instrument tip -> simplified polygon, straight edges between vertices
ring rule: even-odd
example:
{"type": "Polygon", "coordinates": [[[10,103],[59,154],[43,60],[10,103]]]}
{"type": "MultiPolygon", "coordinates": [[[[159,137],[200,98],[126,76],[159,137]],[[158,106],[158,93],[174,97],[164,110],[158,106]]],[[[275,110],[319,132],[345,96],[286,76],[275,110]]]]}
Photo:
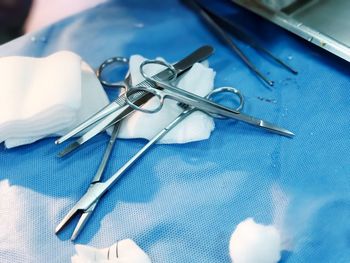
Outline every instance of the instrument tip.
{"type": "Polygon", "coordinates": [[[297,71],[293,69],[291,71],[294,75],[298,75],[298,71],[297,71]]]}
{"type": "Polygon", "coordinates": [[[286,135],[291,138],[295,136],[295,134],[293,132],[286,130],[287,131],[286,135]]]}
{"type": "Polygon", "coordinates": [[[60,152],[59,152],[57,156],[60,158],[65,156],[66,155],[70,153],[79,147],[81,144],[77,142],[75,142],[71,144],[70,145],[60,152]]]}
{"type": "Polygon", "coordinates": [[[60,158],[64,157],[64,153],[60,152],[57,154],[58,159],[59,158],[60,158]]]}
{"type": "Polygon", "coordinates": [[[260,119],[258,126],[259,126],[271,132],[287,137],[291,138],[295,136],[296,135],[292,132],[284,128],[278,127],[275,125],[271,123],[261,120],[260,119]]]}
{"type": "Polygon", "coordinates": [[[278,128],[278,130],[275,130],[277,133],[286,137],[292,138],[296,135],[294,133],[286,129],[282,128],[278,128]]]}
{"type": "Polygon", "coordinates": [[[55,231],[54,231],[57,236],[58,233],[62,228],[61,224],[59,224],[55,229],[55,231]]]}

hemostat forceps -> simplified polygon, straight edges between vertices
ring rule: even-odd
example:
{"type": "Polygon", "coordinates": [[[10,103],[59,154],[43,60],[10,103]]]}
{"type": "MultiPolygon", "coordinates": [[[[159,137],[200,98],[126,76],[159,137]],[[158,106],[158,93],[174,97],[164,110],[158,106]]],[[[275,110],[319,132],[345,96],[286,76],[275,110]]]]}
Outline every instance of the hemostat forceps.
{"type": "MultiPolygon", "coordinates": [[[[79,212],[84,213],[82,217],[84,221],[84,216],[90,216],[91,212],[95,207],[98,201],[107,190],[113,186],[116,182],[126,171],[130,167],[157,142],[162,138],[179,123],[192,113],[198,109],[190,106],[184,105],[180,105],[186,109],[174,120],[166,127],[156,135],[127,162],[111,177],[107,181],[103,182],[99,180],[90,184],[89,188],[86,192],[67,214],[55,229],[56,234],[79,212]]],[[[212,91],[207,97],[209,99],[211,96],[220,92],[230,92],[238,96],[240,102],[239,106],[234,111],[239,111],[243,106],[244,101],[243,97],[239,91],[233,88],[226,87],[218,89],[212,91]]]]}
{"type": "MultiPolygon", "coordinates": [[[[100,132],[124,118],[134,111],[134,108],[130,107],[126,101],[125,94],[121,94],[118,99],[115,100],[95,114],[62,137],[56,140],[55,144],[60,144],[80,132],[92,126],[93,127],[81,137],[61,152],[60,151],[59,156],[63,156],[74,150],[100,132]]],[[[210,56],[213,52],[213,48],[210,46],[203,46],[173,65],[173,67],[178,76],[188,70],[195,63],[203,60],[210,56]]],[[[101,73],[108,65],[115,63],[127,63],[127,60],[119,57],[110,59],[101,64],[98,74],[102,84],[109,86],[127,88],[130,81],[130,75],[127,76],[123,83],[112,83],[102,80],[101,73]]],[[[134,92],[132,96],[129,96],[129,100],[134,104],[140,106],[153,97],[153,94],[142,91],[134,92]]],[[[173,72],[166,69],[152,77],[161,80],[168,80],[174,78],[173,72]]],[[[147,80],[145,80],[135,86],[144,86],[151,87],[155,85],[154,83],[147,80]]]]}
{"type": "Polygon", "coordinates": [[[203,98],[192,93],[179,88],[173,85],[169,82],[157,80],[148,76],[145,72],[144,67],[149,64],[159,64],[166,67],[176,75],[176,72],[171,65],[162,61],[154,60],[143,61],[140,67],[140,70],[145,79],[156,84],[157,88],[151,87],[130,87],[126,95],[128,104],[138,110],[150,113],[159,111],[162,107],[166,97],[196,108],[199,110],[209,113],[238,120],[257,127],[262,128],[268,131],[285,136],[290,137],[295,136],[292,132],[286,129],[278,127],[275,125],[266,121],[250,116],[216,103],[210,100],[203,98]],[[159,99],[159,104],[154,109],[145,109],[137,105],[135,105],[127,98],[139,90],[151,93],[159,99]]]}
{"type": "MultiPolygon", "coordinates": [[[[101,162],[95,175],[91,182],[89,187],[93,187],[93,185],[101,181],[102,176],[106,166],[111,153],[117,137],[120,125],[120,123],[116,123],[113,128],[110,139],[107,146],[101,162]]],[[[82,213],[76,226],[71,237],[71,240],[74,241],[80,233],[83,228],[88,220],[91,216],[98,202],[98,198],[87,210],[82,213]]]]}

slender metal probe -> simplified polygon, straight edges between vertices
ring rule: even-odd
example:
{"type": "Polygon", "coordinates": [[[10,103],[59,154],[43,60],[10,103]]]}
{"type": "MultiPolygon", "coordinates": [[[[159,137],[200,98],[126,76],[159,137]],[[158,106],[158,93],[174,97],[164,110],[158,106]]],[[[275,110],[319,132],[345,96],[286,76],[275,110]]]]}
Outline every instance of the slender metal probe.
{"type": "Polygon", "coordinates": [[[202,9],[206,11],[213,19],[218,21],[218,23],[223,25],[233,34],[238,38],[245,42],[256,49],[264,53],[273,60],[285,68],[289,71],[294,74],[298,74],[298,71],[293,68],[268,50],[262,46],[258,43],[238,26],[231,21],[227,19],[216,14],[210,10],[202,6],[202,9]]]}
{"type": "Polygon", "coordinates": [[[257,76],[270,86],[274,86],[274,82],[266,77],[263,73],[260,72],[257,68],[250,60],[233,41],[229,35],[224,31],[224,29],[219,26],[197,3],[196,1],[190,0],[182,0],[187,3],[199,13],[208,24],[212,27],[215,32],[223,41],[227,43],[227,44],[242,60],[257,76]]]}

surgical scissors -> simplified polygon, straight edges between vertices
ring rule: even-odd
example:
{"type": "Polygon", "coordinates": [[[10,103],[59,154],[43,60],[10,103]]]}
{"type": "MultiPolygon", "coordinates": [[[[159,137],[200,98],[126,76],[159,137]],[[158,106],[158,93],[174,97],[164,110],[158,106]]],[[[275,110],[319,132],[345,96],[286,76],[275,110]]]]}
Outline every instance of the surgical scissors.
{"type": "Polygon", "coordinates": [[[164,81],[156,79],[147,75],[144,68],[149,64],[159,64],[165,66],[168,70],[173,72],[175,79],[176,77],[176,72],[172,66],[164,61],[154,60],[146,60],[140,66],[141,73],[145,79],[156,84],[151,87],[144,86],[130,87],[126,94],[126,100],[129,105],[137,110],[144,112],[151,113],[159,111],[162,107],[165,99],[169,98],[194,107],[202,111],[213,114],[223,116],[241,121],[246,123],[286,137],[293,137],[294,133],[284,128],[280,128],[273,124],[263,120],[250,116],[229,108],[205,98],[199,96],[179,88],[174,85],[169,81],[164,81]],[[147,93],[151,93],[159,99],[159,104],[154,109],[146,109],[134,104],[129,98],[136,92],[138,92],[141,90],[147,93]]]}
{"type": "MultiPolygon", "coordinates": [[[[135,109],[129,106],[126,100],[126,93],[121,93],[121,95],[115,100],[69,132],[55,141],[56,144],[60,144],[80,132],[92,126],[86,133],[59,153],[60,158],[61,157],[71,152],[90,139],[97,134],[123,119],[133,112],[135,109]]],[[[166,69],[152,77],[161,80],[169,80],[186,72],[194,63],[202,61],[211,55],[214,50],[211,46],[202,46],[184,58],[173,65],[176,75],[173,74],[173,72],[166,69]]],[[[107,86],[128,89],[131,78],[129,73],[124,81],[112,83],[102,79],[102,72],[109,66],[115,63],[121,63],[123,64],[128,63],[128,60],[122,57],[116,57],[107,60],[101,64],[97,73],[101,83],[107,86]]],[[[153,94],[142,91],[132,93],[134,94],[128,97],[128,101],[132,101],[133,105],[141,106],[151,98],[153,97],[153,94]]],[[[151,88],[155,83],[145,80],[135,86],[145,86],[151,88]]]]}
{"type": "MultiPolygon", "coordinates": [[[[81,219],[86,223],[85,217],[89,217],[91,215],[91,211],[95,208],[98,201],[117,181],[136,161],[140,158],[156,143],[162,138],[178,124],[195,111],[199,109],[186,105],[178,105],[183,108],[185,108],[183,112],[156,135],[146,144],[110,178],[104,182],[101,182],[100,177],[97,181],[93,180],[88,189],[85,193],[71,209],[62,220],[58,225],[55,230],[56,234],[63,229],[64,226],[79,212],[83,212],[81,219]]],[[[239,105],[234,111],[238,111],[242,108],[244,103],[244,99],[240,91],[234,88],[230,87],[224,87],[222,88],[216,89],[209,93],[206,97],[208,99],[216,94],[223,92],[229,92],[235,94],[239,99],[239,105]]],[[[80,230],[84,224],[79,225],[80,219],[76,228],[80,230]]]]}

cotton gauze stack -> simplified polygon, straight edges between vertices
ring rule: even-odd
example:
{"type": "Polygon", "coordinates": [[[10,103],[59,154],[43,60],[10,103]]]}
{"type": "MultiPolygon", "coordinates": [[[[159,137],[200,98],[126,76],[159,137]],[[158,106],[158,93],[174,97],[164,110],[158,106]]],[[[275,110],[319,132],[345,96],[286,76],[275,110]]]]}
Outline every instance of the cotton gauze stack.
{"type": "Polygon", "coordinates": [[[75,246],[77,254],[72,257],[71,260],[72,263],[120,263],[151,263],[151,261],[147,254],[133,241],[130,239],[126,239],[119,241],[108,248],[98,249],[93,247],[82,245],[77,245],[75,246]]]}
{"type": "MultiPolygon", "coordinates": [[[[176,101],[170,99],[166,99],[162,109],[158,112],[152,114],[148,113],[136,112],[125,120],[122,124],[119,133],[119,137],[124,138],[141,138],[150,139],[159,132],[178,116],[184,110],[178,106],[176,101]]],[[[160,143],[184,143],[208,139],[215,126],[212,118],[203,112],[197,111],[189,116],[175,127],[166,135],[161,139],[160,143]]],[[[176,84],[178,87],[196,94],[204,98],[213,89],[215,73],[212,69],[200,63],[196,63],[176,84]]],[[[134,55],[130,57],[129,67],[133,86],[144,80],[140,72],[140,64],[146,59],[138,55],[134,55]]],[[[151,65],[146,68],[149,69],[148,74],[153,75],[164,69],[164,67],[157,65],[151,65]]],[[[157,98],[153,98],[143,106],[150,109],[153,108],[158,104],[157,98]]]]}
{"type": "Polygon", "coordinates": [[[0,109],[0,142],[5,142],[5,146],[9,148],[25,144],[31,143],[39,139],[52,135],[62,135],[108,103],[108,99],[102,87],[92,71],[87,64],[83,62],[79,56],[71,52],[65,51],[61,51],[45,58],[36,58],[13,56],[15,57],[5,57],[0,59],[1,84],[0,109]]]}
{"type": "Polygon", "coordinates": [[[281,256],[280,254],[281,248],[280,234],[274,226],[268,226],[255,223],[251,217],[239,223],[231,237],[229,247],[230,255],[233,263],[276,263],[280,260],[281,256]]]}

